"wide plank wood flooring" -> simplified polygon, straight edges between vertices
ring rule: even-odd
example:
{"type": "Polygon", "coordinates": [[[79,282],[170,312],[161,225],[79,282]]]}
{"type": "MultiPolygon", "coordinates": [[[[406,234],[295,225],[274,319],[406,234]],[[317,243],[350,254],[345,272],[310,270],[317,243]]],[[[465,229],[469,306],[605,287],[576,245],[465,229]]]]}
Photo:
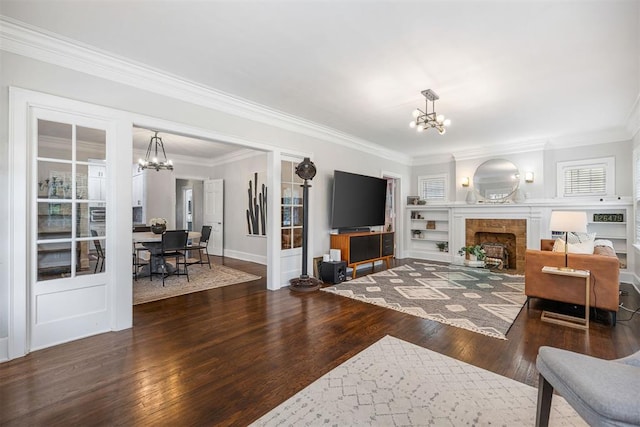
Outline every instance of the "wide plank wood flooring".
{"type": "MultiPolygon", "coordinates": [[[[262,276],[260,280],[135,306],[133,329],[103,334],[31,353],[25,357],[0,364],[0,425],[15,426],[169,425],[174,426],[247,425],[318,378],[386,335],[391,335],[530,385],[537,386],[536,355],[540,345],[550,345],[609,359],[625,356],[640,349],[640,315],[619,311],[617,327],[612,327],[602,321],[593,321],[588,332],[540,322],[540,313],[549,303],[533,300],[529,309],[525,306],[504,341],[324,292],[301,294],[287,290],[265,291],[265,266],[226,258],[215,258],[215,262],[262,276]]],[[[621,299],[625,307],[640,308],[640,299],[633,287],[624,284],[621,299]]]]}

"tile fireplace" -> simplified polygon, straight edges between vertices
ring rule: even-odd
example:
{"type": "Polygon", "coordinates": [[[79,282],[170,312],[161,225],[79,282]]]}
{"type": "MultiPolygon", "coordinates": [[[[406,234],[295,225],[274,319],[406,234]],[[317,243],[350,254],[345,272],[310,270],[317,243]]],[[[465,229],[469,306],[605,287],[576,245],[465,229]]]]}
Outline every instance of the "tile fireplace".
{"type": "Polygon", "coordinates": [[[524,274],[524,259],[527,246],[527,219],[521,219],[481,218],[465,218],[465,243],[467,246],[485,243],[498,243],[503,244],[507,247],[508,255],[508,264],[510,269],[514,269],[517,274],[524,274]]]}

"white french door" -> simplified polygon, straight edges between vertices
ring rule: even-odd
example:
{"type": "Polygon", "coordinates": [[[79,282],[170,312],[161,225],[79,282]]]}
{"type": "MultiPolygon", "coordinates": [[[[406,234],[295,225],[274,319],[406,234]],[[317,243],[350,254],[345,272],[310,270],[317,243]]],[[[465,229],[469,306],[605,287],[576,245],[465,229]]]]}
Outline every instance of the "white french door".
{"type": "Polygon", "coordinates": [[[38,349],[109,330],[110,309],[107,281],[110,266],[108,249],[109,233],[107,225],[108,200],[106,194],[109,177],[106,171],[108,122],[40,108],[31,108],[32,156],[30,203],[30,264],[29,268],[30,350],[38,349]]]}

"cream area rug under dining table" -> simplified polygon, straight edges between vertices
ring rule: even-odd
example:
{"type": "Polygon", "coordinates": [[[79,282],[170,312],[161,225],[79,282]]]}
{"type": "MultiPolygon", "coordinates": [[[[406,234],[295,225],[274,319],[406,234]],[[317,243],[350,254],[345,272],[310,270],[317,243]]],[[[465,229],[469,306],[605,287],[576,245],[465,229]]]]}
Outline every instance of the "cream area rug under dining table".
{"type": "MultiPolygon", "coordinates": [[[[510,379],[390,336],[386,336],[366,349],[329,372],[254,422],[253,426],[508,426],[531,426],[535,424],[537,389],[510,379]]],[[[583,426],[587,425],[562,397],[555,395],[552,401],[550,426],[583,426]]]]}
{"type": "Polygon", "coordinates": [[[222,265],[212,264],[211,269],[206,265],[194,264],[188,268],[189,272],[189,282],[185,275],[174,276],[170,276],[165,279],[165,283],[163,288],[161,276],[154,276],[152,281],[147,277],[141,277],[133,283],[133,301],[134,305],[140,304],[186,294],[227,286],[259,279],[261,277],[222,265]]]}

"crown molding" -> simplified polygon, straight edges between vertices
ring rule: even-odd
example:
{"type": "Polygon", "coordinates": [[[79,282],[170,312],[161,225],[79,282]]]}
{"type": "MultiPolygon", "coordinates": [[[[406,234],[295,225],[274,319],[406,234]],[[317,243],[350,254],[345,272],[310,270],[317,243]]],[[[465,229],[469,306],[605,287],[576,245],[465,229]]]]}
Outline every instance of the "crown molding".
{"type": "Polygon", "coordinates": [[[447,163],[454,160],[454,156],[450,153],[443,153],[445,154],[440,154],[425,156],[417,157],[413,159],[411,166],[417,166],[437,164],[447,163]]]}
{"type": "Polygon", "coordinates": [[[518,154],[543,150],[547,142],[546,140],[531,140],[527,141],[512,142],[505,144],[500,144],[476,148],[466,150],[459,152],[454,152],[453,155],[456,161],[467,160],[504,155],[509,155],[518,154]]]}
{"type": "Polygon", "coordinates": [[[575,134],[562,136],[549,139],[544,149],[560,149],[581,147],[600,144],[621,142],[630,141],[632,138],[627,129],[623,128],[617,129],[608,129],[586,133],[575,134]]]}
{"type": "Polygon", "coordinates": [[[640,93],[639,93],[631,109],[627,122],[627,129],[634,139],[640,130],[640,93]]]}
{"type": "Polygon", "coordinates": [[[333,143],[408,165],[411,161],[410,157],[348,134],[226,93],[182,78],[172,74],[158,71],[143,64],[133,61],[8,17],[0,15],[0,50],[2,50],[84,73],[197,105],[333,143]]]}

